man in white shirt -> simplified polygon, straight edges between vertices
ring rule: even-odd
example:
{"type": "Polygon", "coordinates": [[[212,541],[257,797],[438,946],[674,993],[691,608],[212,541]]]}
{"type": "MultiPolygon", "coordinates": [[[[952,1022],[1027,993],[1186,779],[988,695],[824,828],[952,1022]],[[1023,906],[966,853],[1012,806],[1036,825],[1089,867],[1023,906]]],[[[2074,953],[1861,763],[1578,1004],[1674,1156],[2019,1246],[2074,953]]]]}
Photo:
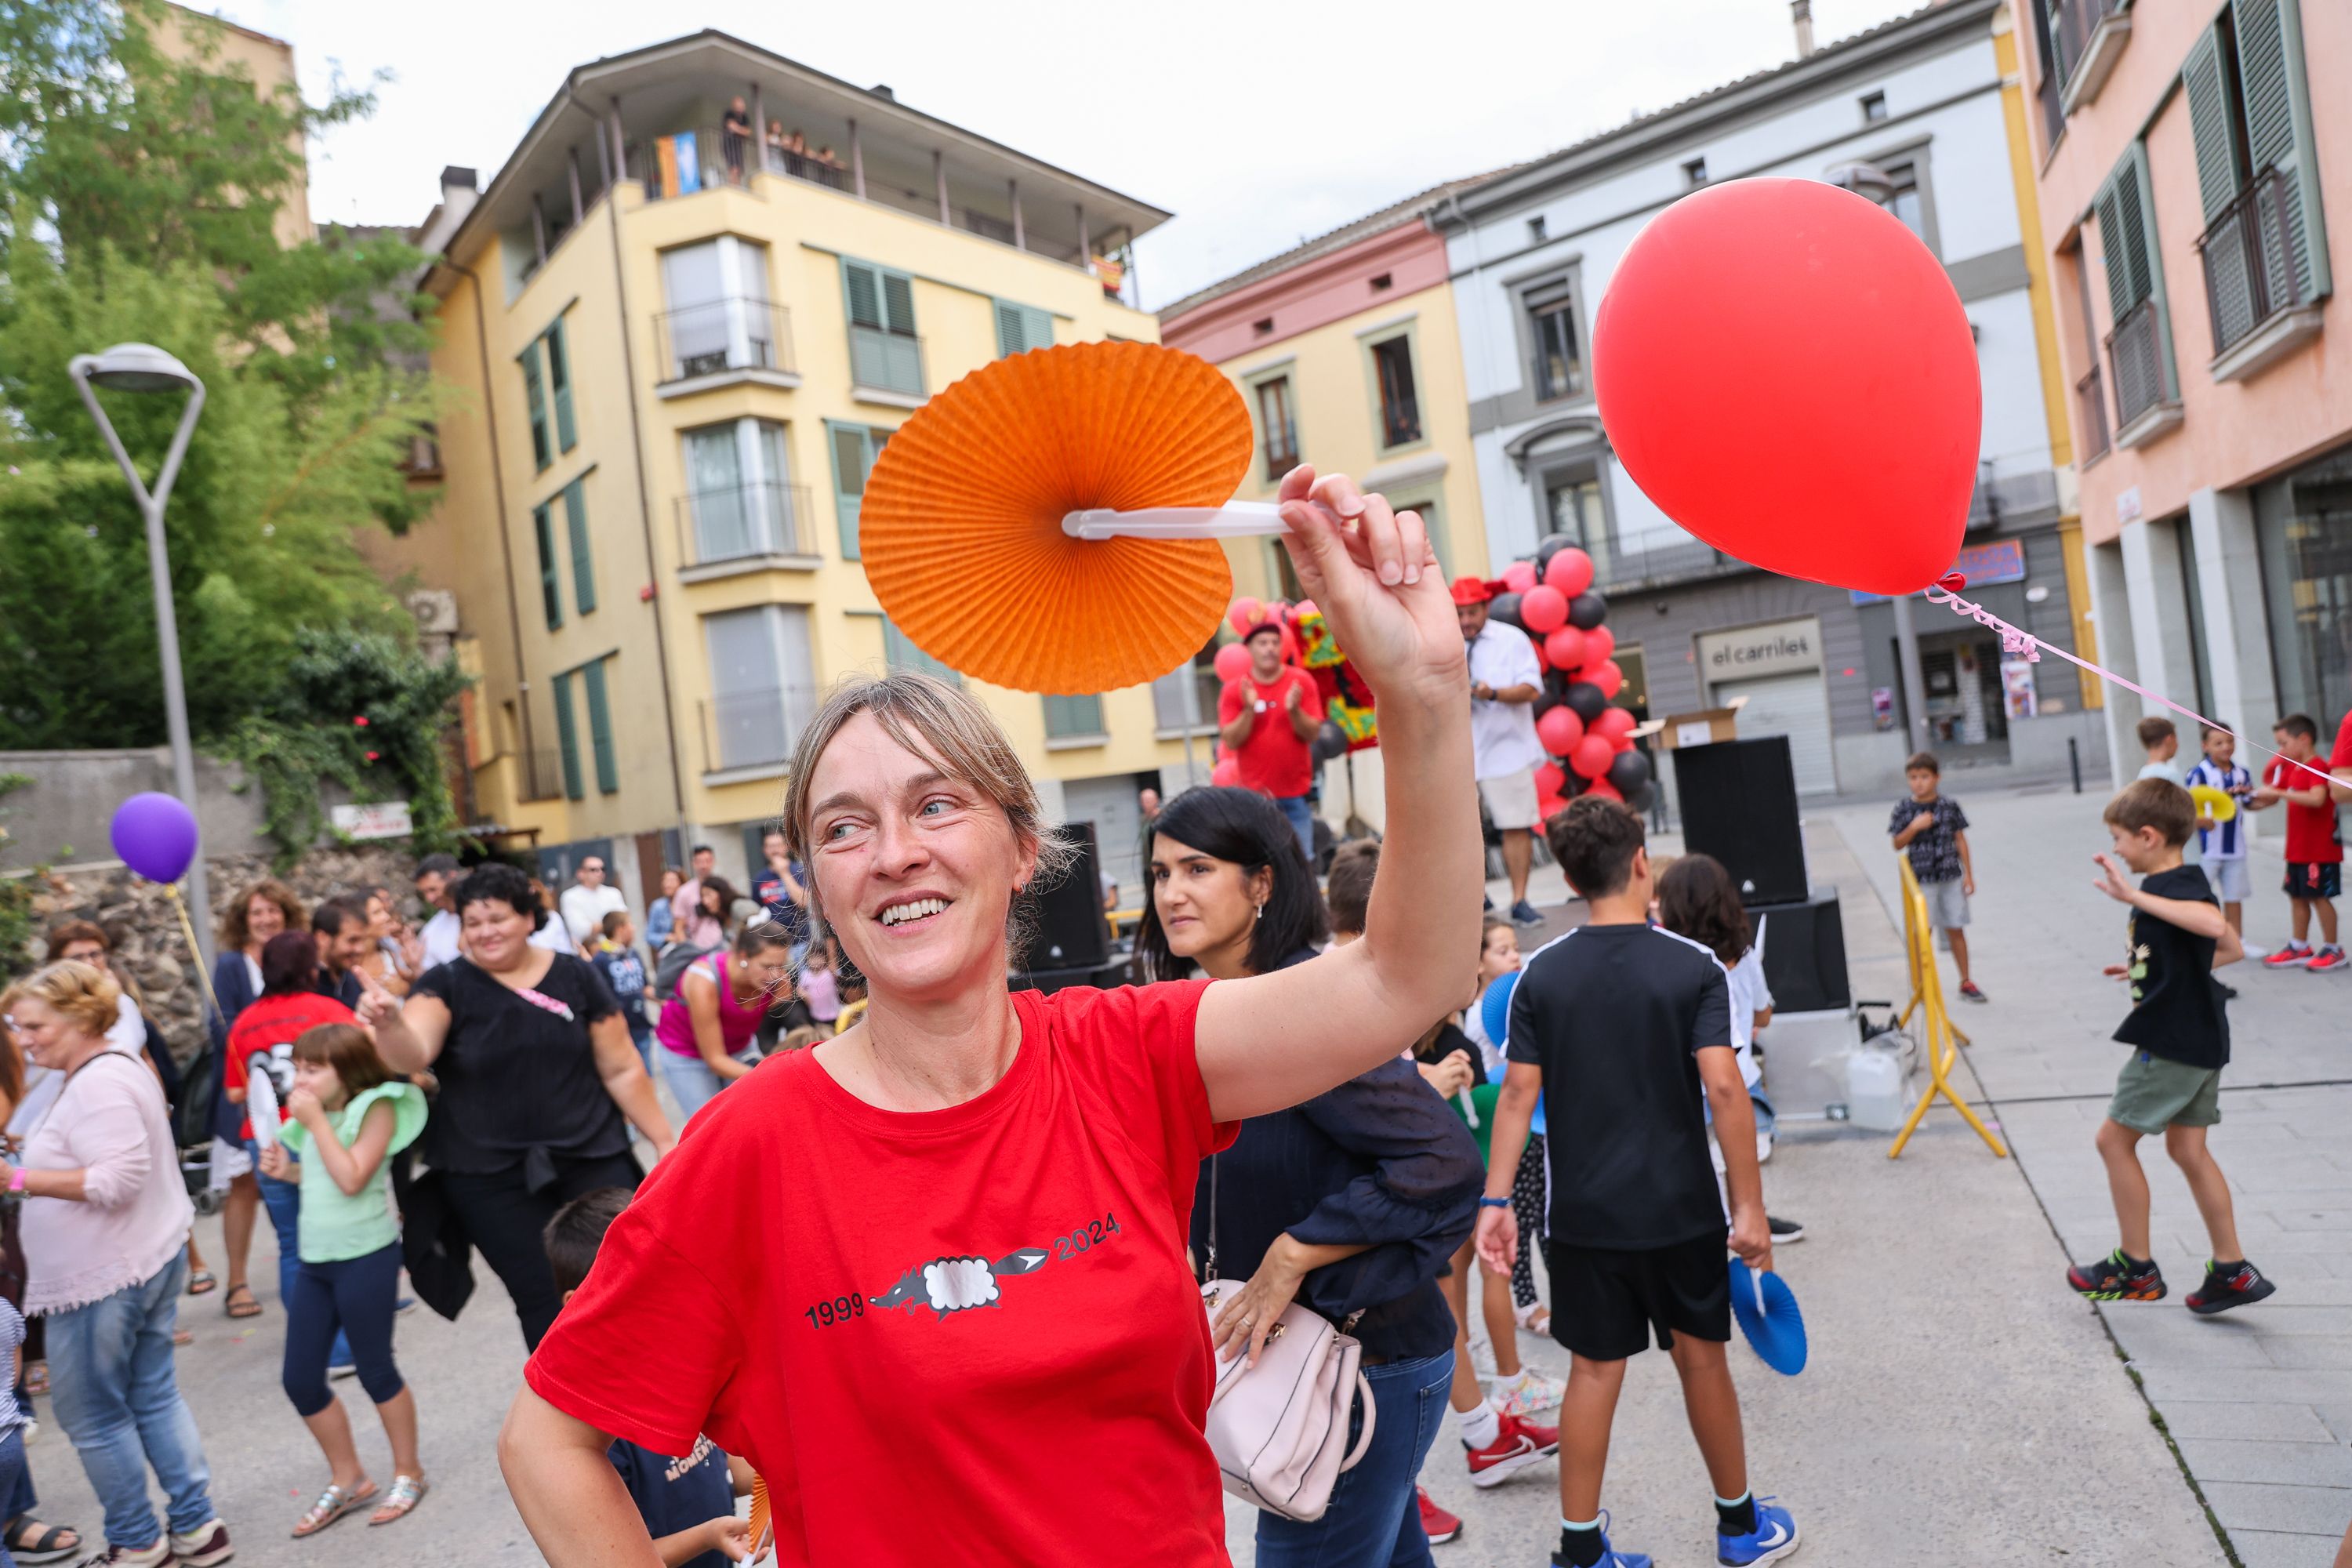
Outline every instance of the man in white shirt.
{"type": "Polygon", "coordinates": [[[459,955],[462,926],[454,908],[454,890],[460,868],[454,856],[438,852],[420,859],[415,876],[415,888],[421,903],[435,911],[419,931],[425,969],[449,962],[459,955]]]}
{"type": "Polygon", "coordinates": [[[1532,643],[1523,631],[1488,617],[1491,586],[1476,577],[1464,576],[1452,584],[1452,595],[1468,647],[1475,768],[1482,800],[1501,838],[1503,856],[1513,895],[1509,916],[1517,925],[1539,925],[1543,918],[1526,899],[1533,850],[1532,830],[1540,824],[1534,771],[1545,759],[1535,726],[1533,706],[1542,689],[1542,672],[1532,643]]]}
{"type": "Polygon", "coordinates": [[[604,915],[626,910],[625,900],[618,889],[606,883],[607,868],[604,857],[593,853],[583,859],[575,872],[575,884],[562,893],[559,903],[562,920],[577,947],[593,948],[601,936],[604,915]]]}

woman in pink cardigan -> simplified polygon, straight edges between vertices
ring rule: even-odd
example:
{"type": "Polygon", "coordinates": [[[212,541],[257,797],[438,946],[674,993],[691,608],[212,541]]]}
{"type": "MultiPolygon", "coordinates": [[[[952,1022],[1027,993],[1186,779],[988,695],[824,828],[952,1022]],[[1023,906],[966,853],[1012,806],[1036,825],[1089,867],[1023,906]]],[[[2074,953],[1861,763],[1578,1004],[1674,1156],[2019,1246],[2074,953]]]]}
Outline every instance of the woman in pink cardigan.
{"type": "Polygon", "coordinates": [[[0,997],[11,1027],[35,1063],[68,1075],[51,1110],[26,1137],[22,1164],[10,1173],[9,1188],[26,1197],[20,1230],[28,1269],[24,1311],[47,1318],[54,1414],[70,1438],[103,1508],[111,1563],[134,1568],[210,1568],[232,1555],[228,1531],[213,1510],[199,1433],[176,1384],[172,1337],[186,1267],[183,1247],[194,1215],[178,1167],[161,1087],[142,1063],[110,1051],[104,1034],[118,1016],[119,986],[109,975],[89,964],[67,961],[46,966],[0,997]],[[168,1496],[168,1530],[156,1520],[147,1491],[150,1467],[168,1496]]]}

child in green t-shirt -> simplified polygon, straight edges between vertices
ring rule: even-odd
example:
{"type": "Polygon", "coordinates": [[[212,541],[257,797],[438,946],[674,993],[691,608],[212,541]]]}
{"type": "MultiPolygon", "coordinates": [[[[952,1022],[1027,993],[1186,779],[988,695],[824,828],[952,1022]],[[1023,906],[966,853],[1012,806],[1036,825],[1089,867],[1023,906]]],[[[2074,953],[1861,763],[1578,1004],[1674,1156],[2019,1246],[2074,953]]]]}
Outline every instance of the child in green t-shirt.
{"type": "Polygon", "coordinates": [[[331,1482],[294,1528],[296,1537],[313,1534],[377,1498],[377,1489],[361,1468],[348,1420],[326,1383],[330,1351],[339,1328],[349,1341],[360,1382],[378,1407],[394,1454],[394,1480],[370,1518],[373,1524],[391,1523],[410,1512],[427,1490],[419,1458],[415,1404],[393,1359],[392,1334],[403,1248],[386,1166],[390,1155],[415,1141],[427,1114],[421,1091],[392,1077],[367,1032],[340,1023],[307,1030],[292,1045],[294,1086],[287,1104],[291,1117],[260,1155],[263,1173],[299,1184],[299,1264],[288,1309],[282,1384],[331,1464],[331,1482]]]}

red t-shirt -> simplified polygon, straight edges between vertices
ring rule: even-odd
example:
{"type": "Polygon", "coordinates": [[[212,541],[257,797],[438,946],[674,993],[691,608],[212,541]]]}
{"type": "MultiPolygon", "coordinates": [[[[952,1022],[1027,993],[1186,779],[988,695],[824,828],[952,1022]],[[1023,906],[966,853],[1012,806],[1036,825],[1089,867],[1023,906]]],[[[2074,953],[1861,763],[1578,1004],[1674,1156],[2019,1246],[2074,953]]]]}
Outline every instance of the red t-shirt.
{"type": "Polygon", "coordinates": [[[543,1398],[583,1421],[663,1455],[687,1455],[700,1433],[746,1458],[769,1482],[781,1564],[1057,1564],[1223,1568],[1224,1520],[1217,1466],[1202,1433],[1213,1374],[1204,1314],[1184,1256],[1198,1163],[1231,1142],[1239,1124],[1213,1122],[1194,1049],[1194,1023],[1204,981],[1013,995],[1023,1037],[1007,1076],[967,1104],[926,1113],[887,1113],[852,1097],[807,1050],[774,1057],[712,1101],[608,1232],[593,1273],[527,1364],[526,1380],[543,1398]]]}
{"type": "MultiPolygon", "coordinates": [[[[2315,806],[2290,801],[2284,803],[2285,825],[2284,860],[2297,864],[2340,863],[2344,858],[2338,833],[2336,808],[2332,800],[2315,806]]],[[[2265,770],[2264,784],[2278,789],[2305,790],[2322,782],[2314,773],[2282,758],[2273,758],[2265,770]]],[[[2306,766],[2326,772],[2328,765],[2315,756],[2306,766]]],[[[2339,752],[2345,745],[2339,737],[2339,752]]]]}
{"type": "Polygon", "coordinates": [[[1287,690],[1295,685],[1302,691],[1301,710],[1319,722],[1324,715],[1323,700],[1313,679],[1297,667],[1285,665],[1274,681],[1261,684],[1249,673],[1225,686],[1220,697],[1220,725],[1231,724],[1254,700],[1264,704],[1248,736],[1234,752],[1242,785],[1280,798],[1305,795],[1311,786],[1313,767],[1307,742],[1296,735],[1286,711],[1287,690]]]}
{"type": "MultiPolygon", "coordinates": [[[[310,1028],[331,1024],[355,1024],[355,1015],[337,998],[307,992],[260,997],[242,1010],[229,1030],[227,1088],[235,1089],[242,1101],[256,1057],[261,1058],[270,1071],[282,1121],[291,1115],[285,1108],[292,1089],[292,1041],[310,1028]]],[[[253,1137],[249,1117],[240,1122],[239,1138],[253,1137]]]]}

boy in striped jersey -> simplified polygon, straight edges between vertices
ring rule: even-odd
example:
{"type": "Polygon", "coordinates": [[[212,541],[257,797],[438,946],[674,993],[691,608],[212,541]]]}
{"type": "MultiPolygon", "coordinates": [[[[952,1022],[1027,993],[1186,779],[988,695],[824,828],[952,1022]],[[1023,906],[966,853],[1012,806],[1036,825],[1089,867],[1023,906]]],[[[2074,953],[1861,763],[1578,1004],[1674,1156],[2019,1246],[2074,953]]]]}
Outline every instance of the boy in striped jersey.
{"type": "MultiPolygon", "coordinates": [[[[2246,839],[2246,811],[2256,784],[2250,771],[2233,762],[2234,736],[2227,731],[2207,728],[2202,731],[2202,758],[2189,771],[2184,781],[2188,787],[2209,786],[2230,795],[2239,805],[2238,813],[2223,822],[2201,814],[2197,819],[2196,842],[2230,928],[2242,938],[2242,905],[2250,888],[2246,839]]],[[[2261,957],[2261,952],[2249,948],[2248,957],[2261,957]]]]}

